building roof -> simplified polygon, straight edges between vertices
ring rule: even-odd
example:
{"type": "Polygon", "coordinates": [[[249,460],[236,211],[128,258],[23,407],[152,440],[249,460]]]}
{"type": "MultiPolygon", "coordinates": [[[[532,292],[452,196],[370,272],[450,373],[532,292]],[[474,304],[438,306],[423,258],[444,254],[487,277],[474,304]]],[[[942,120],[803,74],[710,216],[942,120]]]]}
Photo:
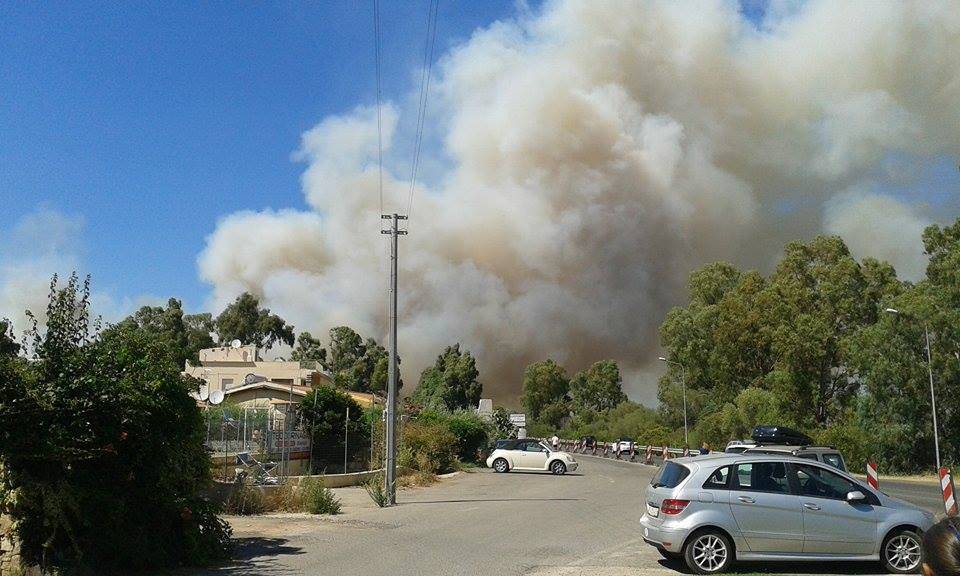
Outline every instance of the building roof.
{"type": "MultiPolygon", "coordinates": [[[[285,384],[269,381],[262,381],[230,388],[224,391],[225,397],[228,398],[233,394],[253,390],[265,390],[276,392],[277,400],[281,403],[288,401],[283,399],[288,397],[292,394],[297,402],[309,393],[312,387],[296,385],[285,384]]],[[[376,404],[383,404],[383,399],[379,396],[375,394],[351,391],[344,391],[363,407],[366,408],[376,404]]]]}

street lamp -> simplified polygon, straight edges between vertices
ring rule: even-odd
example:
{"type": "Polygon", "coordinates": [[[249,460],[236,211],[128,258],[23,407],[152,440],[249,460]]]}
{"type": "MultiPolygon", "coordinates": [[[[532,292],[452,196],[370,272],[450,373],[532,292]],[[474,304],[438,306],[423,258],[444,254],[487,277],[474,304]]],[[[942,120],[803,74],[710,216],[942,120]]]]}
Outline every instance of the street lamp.
{"type": "MultiPolygon", "coordinates": [[[[925,320],[923,323],[925,334],[925,339],[927,362],[931,399],[931,404],[934,436],[936,457],[936,464],[938,471],[940,468],[940,457],[938,435],[937,415],[935,399],[934,384],[932,370],[932,365],[929,328],[928,324],[925,320]]],[[[889,314],[900,316],[901,314],[899,310],[892,308],[886,308],[885,312],[889,314]]]]}
{"type": "Polygon", "coordinates": [[[681,380],[683,395],[684,434],[685,440],[685,448],[689,448],[687,413],[687,407],[685,383],[685,368],[683,364],[673,361],[661,356],[659,360],[669,364],[671,364],[679,366],[681,370],[681,380]]]}

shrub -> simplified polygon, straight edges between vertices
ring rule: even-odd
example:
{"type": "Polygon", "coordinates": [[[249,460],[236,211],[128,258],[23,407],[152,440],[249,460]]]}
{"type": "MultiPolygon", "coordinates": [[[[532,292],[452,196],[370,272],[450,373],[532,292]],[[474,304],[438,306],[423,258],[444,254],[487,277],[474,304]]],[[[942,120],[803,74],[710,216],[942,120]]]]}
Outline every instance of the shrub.
{"type": "Polygon", "coordinates": [[[197,500],[190,505],[184,507],[181,512],[186,563],[197,565],[207,565],[228,559],[233,548],[231,539],[232,535],[232,530],[229,524],[218,516],[219,509],[210,502],[197,500]]]}
{"type": "Polygon", "coordinates": [[[381,508],[387,506],[388,495],[385,487],[383,475],[377,474],[364,482],[363,485],[364,489],[377,506],[381,508]]]}
{"type": "Polygon", "coordinates": [[[239,515],[251,515],[262,514],[267,508],[264,496],[260,490],[238,481],[225,504],[225,511],[230,514],[239,515]]]}
{"type": "Polygon", "coordinates": [[[411,422],[405,426],[402,432],[400,457],[399,462],[402,466],[433,474],[445,473],[453,470],[456,460],[456,438],[444,424],[425,422],[411,422]]]}
{"type": "Polygon", "coordinates": [[[487,423],[476,414],[468,412],[459,412],[450,416],[447,421],[447,427],[456,438],[456,452],[459,459],[464,462],[476,462],[480,451],[489,443],[489,437],[487,423]]]}
{"type": "Polygon", "coordinates": [[[209,459],[203,447],[205,433],[201,413],[190,393],[198,388],[198,381],[181,375],[182,365],[175,360],[168,344],[156,333],[125,322],[98,333],[90,321],[89,282],[81,285],[73,275],[64,288],[52,281],[45,329],[35,323],[29,334],[31,361],[0,353],[0,451],[0,508],[14,520],[24,562],[41,565],[47,572],[73,573],[93,569],[99,574],[128,574],[134,571],[186,563],[204,563],[227,556],[230,529],[215,517],[215,509],[197,496],[210,482],[209,459]]]}
{"type": "Polygon", "coordinates": [[[272,511],[299,512],[303,510],[303,504],[302,491],[288,483],[279,485],[268,492],[264,498],[265,510],[272,511]]]}
{"type": "Polygon", "coordinates": [[[324,514],[335,515],[341,512],[341,503],[330,489],[325,487],[320,479],[306,478],[301,482],[300,487],[304,510],[312,514],[324,514]]]}

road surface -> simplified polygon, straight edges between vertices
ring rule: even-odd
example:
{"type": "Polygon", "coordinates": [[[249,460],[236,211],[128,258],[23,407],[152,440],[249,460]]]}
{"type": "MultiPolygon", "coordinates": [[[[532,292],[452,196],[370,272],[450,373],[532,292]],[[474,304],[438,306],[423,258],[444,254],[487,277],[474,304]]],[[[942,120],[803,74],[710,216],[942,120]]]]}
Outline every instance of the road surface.
{"type": "MultiPolygon", "coordinates": [[[[294,575],[382,576],[574,576],[677,575],[681,565],[663,561],[657,552],[642,542],[638,527],[645,487],[656,469],[638,464],[581,456],[581,470],[558,478],[549,474],[513,472],[501,475],[485,469],[459,475],[429,487],[399,492],[399,506],[378,510],[360,488],[338,490],[346,513],[333,518],[294,514],[230,518],[240,545],[235,564],[210,570],[181,572],[189,576],[294,575]]],[[[737,570],[743,573],[878,574],[878,564],[831,564],[741,564],[737,570]]]]}

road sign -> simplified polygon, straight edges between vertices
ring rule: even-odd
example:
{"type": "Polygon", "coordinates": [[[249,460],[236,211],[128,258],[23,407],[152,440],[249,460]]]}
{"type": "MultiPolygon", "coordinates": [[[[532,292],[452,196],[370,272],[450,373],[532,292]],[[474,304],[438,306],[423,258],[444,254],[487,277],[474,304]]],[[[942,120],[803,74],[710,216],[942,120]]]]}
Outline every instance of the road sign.
{"type": "Polygon", "coordinates": [[[869,485],[875,489],[879,490],[879,483],[878,476],[877,467],[876,463],[871,460],[867,464],[867,478],[869,485]]]}
{"type": "Polygon", "coordinates": [[[956,516],[958,512],[957,501],[956,503],[954,492],[954,485],[950,471],[945,466],[939,470],[942,491],[946,514],[949,516],[956,516]]]}
{"type": "Polygon", "coordinates": [[[525,427],[526,423],[526,414],[522,413],[509,414],[510,423],[517,427],[525,427]]]}

